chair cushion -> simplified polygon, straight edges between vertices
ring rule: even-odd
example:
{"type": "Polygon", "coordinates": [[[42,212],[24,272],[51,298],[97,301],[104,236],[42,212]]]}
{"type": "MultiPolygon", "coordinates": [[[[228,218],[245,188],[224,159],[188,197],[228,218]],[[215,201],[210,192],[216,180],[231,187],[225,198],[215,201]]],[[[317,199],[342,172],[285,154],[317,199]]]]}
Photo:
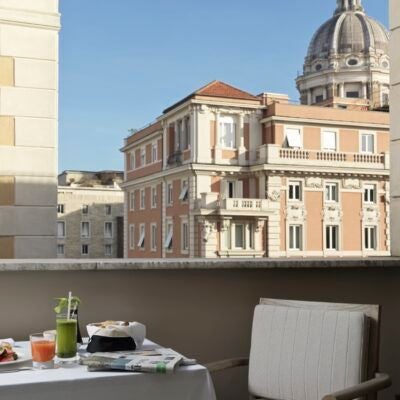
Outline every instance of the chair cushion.
{"type": "Polygon", "coordinates": [[[369,326],[367,317],[361,312],[320,310],[268,305],[258,305],[255,310],[253,323],[249,370],[249,390],[252,395],[270,399],[287,400],[321,400],[323,396],[359,383],[365,380],[369,326]]]}

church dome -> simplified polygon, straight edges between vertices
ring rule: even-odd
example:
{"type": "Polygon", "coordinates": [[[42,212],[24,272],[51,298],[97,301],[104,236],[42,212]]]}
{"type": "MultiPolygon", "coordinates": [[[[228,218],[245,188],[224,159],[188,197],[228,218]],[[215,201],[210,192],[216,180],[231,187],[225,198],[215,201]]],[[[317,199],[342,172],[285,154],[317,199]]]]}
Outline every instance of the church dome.
{"type": "Polygon", "coordinates": [[[333,56],[354,55],[360,54],[369,55],[367,54],[388,55],[388,49],[389,35],[387,30],[381,23],[366,15],[361,4],[361,0],[338,0],[338,4],[333,17],[326,22],[317,30],[312,39],[308,49],[306,60],[310,62],[317,59],[328,59],[333,56]]]}

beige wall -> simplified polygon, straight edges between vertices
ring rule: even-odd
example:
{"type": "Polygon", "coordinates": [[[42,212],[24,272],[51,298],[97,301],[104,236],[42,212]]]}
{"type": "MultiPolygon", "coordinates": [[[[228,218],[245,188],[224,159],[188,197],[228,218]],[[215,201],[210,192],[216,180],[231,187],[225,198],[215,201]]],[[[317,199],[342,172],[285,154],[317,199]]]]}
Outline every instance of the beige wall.
{"type": "Polygon", "coordinates": [[[360,214],[362,207],[362,194],[358,193],[342,193],[343,217],[343,227],[342,231],[343,237],[343,247],[344,251],[357,251],[362,248],[361,222],[360,218],[360,214]]]}
{"type": "Polygon", "coordinates": [[[60,26],[60,16],[58,12],[58,0],[0,0],[0,100],[0,221],[0,242],[6,242],[13,248],[8,251],[0,250],[0,258],[12,256],[16,258],[54,258],[56,254],[56,227],[57,167],[58,91],[58,33],[60,26]],[[10,184],[10,176],[14,181],[10,184]]]}
{"type": "Polygon", "coordinates": [[[400,8],[397,0],[389,0],[390,10],[389,14],[390,18],[391,37],[390,42],[391,72],[391,128],[391,163],[392,167],[391,188],[391,229],[392,251],[392,255],[400,255],[400,45],[400,8]]]}
{"type": "MultiPolygon", "coordinates": [[[[205,362],[249,354],[252,313],[260,297],[282,298],[304,300],[378,304],[382,305],[380,370],[392,375],[393,387],[382,394],[381,400],[392,400],[400,390],[400,371],[398,364],[400,357],[398,312],[400,277],[400,261],[397,268],[356,268],[364,261],[355,259],[351,267],[348,263],[336,269],[333,265],[325,266],[322,260],[318,268],[284,268],[284,261],[278,268],[264,269],[261,262],[250,269],[225,269],[226,263],[223,269],[171,270],[165,264],[162,270],[123,271],[117,269],[110,271],[35,271],[1,272],[0,287],[0,315],[19,315],[0,325],[0,337],[13,337],[18,340],[27,340],[29,333],[55,328],[54,298],[65,295],[70,290],[83,299],[79,314],[81,330],[86,334],[85,327],[86,323],[115,319],[140,321],[146,324],[149,338],[165,346],[172,347],[186,355],[205,362]]],[[[219,400],[237,400],[246,398],[247,367],[215,374],[214,380],[219,400]]],[[[55,270],[61,266],[54,264],[55,270]]]]}

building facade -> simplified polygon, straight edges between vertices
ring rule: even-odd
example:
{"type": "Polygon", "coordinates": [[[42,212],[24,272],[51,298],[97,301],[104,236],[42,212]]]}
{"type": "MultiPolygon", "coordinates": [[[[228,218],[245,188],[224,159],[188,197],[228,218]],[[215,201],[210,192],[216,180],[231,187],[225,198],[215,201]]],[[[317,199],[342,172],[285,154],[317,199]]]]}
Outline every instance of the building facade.
{"type": "Polygon", "coordinates": [[[123,258],[123,193],[119,186],[123,179],[123,173],[112,171],[93,172],[79,171],[66,171],[59,175],[57,218],[57,257],[62,258],[123,258]]]}
{"type": "Polygon", "coordinates": [[[309,46],[303,69],[303,74],[297,78],[296,82],[301,98],[301,103],[309,105],[314,104],[352,109],[386,109],[389,104],[390,79],[389,36],[386,27],[366,14],[361,0],[337,0],[337,6],[332,17],[321,26],[314,35],[309,46]]]}
{"type": "Polygon", "coordinates": [[[279,257],[388,255],[390,250],[389,205],[389,117],[387,113],[296,105],[289,104],[287,96],[267,93],[255,96],[221,82],[214,81],[165,110],[155,123],[127,138],[123,149],[125,160],[125,181],[123,187],[125,194],[125,256],[130,258],[145,257],[222,257],[279,257]]]}
{"type": "Polygon", "coordinates": [[[393,216],[391,224],[392,228],[392,254],[396,256],[400,256],[400,50],[399,46],[400,40],[400,7],[398,1],[394,0],[390,0],[390,16],[391,38],[390,53],[392,61],[391,78],[392,87],[391,88],[392,103],[391,112],[391,148],[392,164],[391,187],[392,196],[391,203],[392,214],[393,216]]]}
{"type": "Polygon", "coordinates": [[[58,126],[58,34],[60,27],[60,16],[58,12],[58,0],[0,0],[0,258],[42,258],[55,257],[56,251],[57,158],[58,126]]]}

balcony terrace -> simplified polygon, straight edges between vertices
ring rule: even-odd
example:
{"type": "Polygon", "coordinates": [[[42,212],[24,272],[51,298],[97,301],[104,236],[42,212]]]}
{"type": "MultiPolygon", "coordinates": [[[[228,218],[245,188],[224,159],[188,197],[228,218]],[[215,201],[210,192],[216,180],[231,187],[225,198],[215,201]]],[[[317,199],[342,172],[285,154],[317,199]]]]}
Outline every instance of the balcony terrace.
{"type": "Polygon", "coordinates": [[[256,160],[260,163],[275,165],[314,167],[345,168],[351,168],[357,170],[369,170],[373,169],[383,171],[389,174],[390,157],[389,153],[376,154],[360,153],[334,152],[288,148],[284,148],[278,145],[268,144],[259,147],[256,156],[256,160]]]}
{"type": "MultiPolygon", "coordinates": [[[[203,363],[224,358],[248,355],[253,310],[260,297],[282,298],[303,300],[376,304],[382,304],[381,349],[381,369],[393,377],[393,386],[382,393],[381,398],[385,400],[393,399],[400,391],[399,346],[400,328],[398,311],[400,279],[400,258],[381,258],[375,259],[227,260],[113,260],[0,261],[0,313],[4,318],[0,324],[0,337],[12,336],[18,340],[26,339],[29,333],[54,328],[53,298],[71,290],[82,298],[79,318],[82,331],[87,323],[109,319],[136,320],[146,324],[149,338],[164,345],[169,346],[203,363]]],[[[245,367],[216,374],[213,377],[219,399],[234,400],[247,398],[247,369],[245,367]]]]}

